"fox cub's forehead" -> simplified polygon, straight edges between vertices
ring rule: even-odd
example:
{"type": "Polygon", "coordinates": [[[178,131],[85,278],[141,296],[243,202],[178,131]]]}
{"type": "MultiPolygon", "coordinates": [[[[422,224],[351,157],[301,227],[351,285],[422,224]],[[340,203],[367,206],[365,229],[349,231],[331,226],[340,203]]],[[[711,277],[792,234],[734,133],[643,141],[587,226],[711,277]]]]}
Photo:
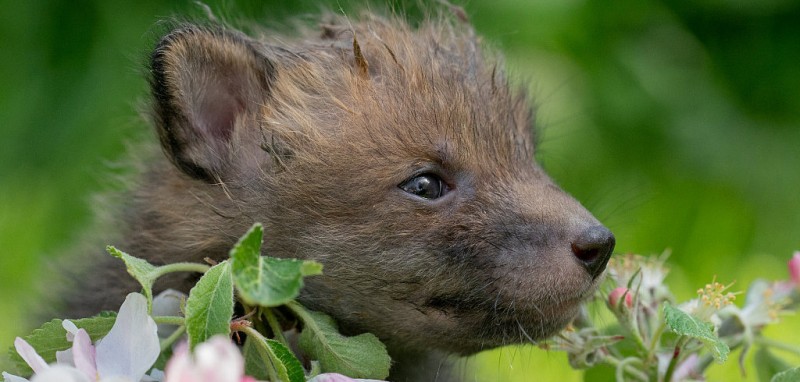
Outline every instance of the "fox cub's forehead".
{"type": "MultiPolygon", "coordinates": [[[[367,129],[377,131],[387,145],[394,141],[408,152],[414,147],[442,152],[441,147],[457,148],[479,154],[494,153],[508,157],[523,153],[528,157],[531,150],[533,112],[524,92],[509,86],[500,56],[482,45],[469,25],[461,25],[446,19],[430,20],[413,29],[404,21],[373,16],[363,20],[341,25],[331,24],[323,26],[322,32],[299,41],[287,43],[285,50],[292,50],[292,54],[283,54],[284,70],[279,70],[273,90],[283,105],[312,105],[317,117],[329,118],[315,122],[330,128],[331,117],[336,116],[341,128],[356,131],[367,129]]],[[[296,121],[298,113],[291,113],[296,121]]]]}

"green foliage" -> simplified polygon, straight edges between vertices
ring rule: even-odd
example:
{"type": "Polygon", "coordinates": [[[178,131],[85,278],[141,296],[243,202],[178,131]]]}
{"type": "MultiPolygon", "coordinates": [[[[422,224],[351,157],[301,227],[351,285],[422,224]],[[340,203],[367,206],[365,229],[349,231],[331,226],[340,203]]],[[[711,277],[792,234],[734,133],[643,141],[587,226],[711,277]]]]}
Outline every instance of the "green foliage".
{"type": "MultiPolygon", "coordinates": [[[[22,338],[30,344],[47,363],[52,363],[56,361],[56,352],[65,350],[71,347],[71,343],[67,341],[66,336],[67,332],[62,325],[64,320],[58,319],[54,319],[44,324],[30,334],[22,338]]],[[[112,327],[116,318],[116,314],[112,312],[107,312],[94,317],[74,320],[70,320],[80,329],[84,329],[93,341],[100,339],[108,333],[112,327]]],[[[30,368],[23,360],[13,347],[9,349],[9,356],[15,366],[17,373],[21,375],[29,375],[32,371],[30,368]]]]}
{"type": "Polygon", "coordinates": [[[778,317],[793,313],[800,304],[800,289],[792,280],[755,280],[750,287],[751,291],[741,306],[734,304],[737,293],[730,291],[731,284],[723,284],[714,280],[698,290],[698,297],[678,305],[667,284],[662,282],[667,275],[664,255],[648,257],[629,254],[619,256],[609,261],[609,276],[588,305],[588,309],[572,322],[571,326],[557,335],[540,343],[545,349],[565,351],[570,365],[576,369],[591,369],[585,373],[586,380],[603,379],[620,381],[637,380],[681,381],[692,378],[704,379],[711,375],[714,360],[723,365],[733,350],[739,350],[739,363],[742,375],[752,368],[744,363],[749,349],[759,346],[756,368],[761,381],[767,381],[778,372],[789,368],[766,349],[777,349],[800,355],[800,348],[785,342],[772,339],[764,335],[764,329],[779,322],[778,317]],[[612,316],[617,320],[611,326],[605,321],[612,316]],[[630,293],[630,303],[623,302],[622,297],[630,293]]]}
{"type": "Polygon", "coordinates": [[[273,340],[264,338],[258,335],[254,335],[247,338],[243,351],[247,375],[263,380],[269,379],[271,368],[281,381],[294,382],[301,382],[305,381],[305,374],[299,361],[285,345],[280,342],[273,340]]]}
{"type": "Polygon", "coordinates": [[[279,373],[281,380],[291,382],[303,382],[305,378],[302,366],[299,361],[287,346],[280,342],[271,339],[267,339],[266,342],[274,358],[275,363],[281,365],[279,373]]]}
{"type": "Polygon", "coordinates": [[[774,381],[773,377],[777,377],[778,374],[791,368],[791,366],[781,359],[776,356],[765,347],[760,347],[755,354],[755,363],[758,380],[762,382],[767,382],[774,381]]]}
{"type": "MultiPolygon", "coordinates": [[[[161,322],[177,326],[173,333],[161,341],[161,352],[155,363],[161,367],[166,363],[172,344],[186,331],[191,349],[217,335],[230,336],[232,329],[248,336],[243,349],[246,370],[250,375],[271,381],[302,382],[306,380],[306,371],[291,350],[275,313],[268,309],[285,303],[304,325],[299,342],[313,366],[319,364],[322,371],[336,372],[355,377],[385,378],[389,374],[390,359],[384,345],[371,333],[348,338],[339,334],[332,318],[320,313],[308,311],[292,300],[297,296],[304,277],[321,273],[321,265],[313,262],[283,260],[261,256],[262,226],[256,223],[237,243],[230,253],[232,258],[209,268],[203,264],[177,263],[157,267],[109,246],[108,253],[124,261],[130,274],[140,282],[148,296],[152,296],[151,287],[159,277],[172,272],[199,271],[204,273],[190,292],[184,308],[185,317],[157,317],[161,322]],[[246,309],[252,310],[245,317],[232,321],[235,301],[235,291],[242,297],[246,309]],[[274,338],[266,337],[267,327],[274,338]],[[261,332],[253,327],[263,328],[261,332]]],[[[71,348],[60,320],[53,320],[24,338],[48,363],[56,362],[55,352],[71,348]]],[[[106,335],[114,324],[116,314],[104,314],[97,317],[73,321],[80,328],[86,329],[93,342],[106,335]]],[[[11,349],[11,357],[17,365],[20,374],[29,375],[31,371],[15,349],[11,349]]]]}
{"type": "Polygon", "coordinates": [[[253,377],[259,380],[267,380],[269,377],[269,372],[267,367],[267,363],[272,361],[269,355],[262,346],[255,344],[256,337],[247,337],[242,350],[245,361],[245,374],[253,377]]]}
{"type": "Polygon", "coordinates": [[[137,258],[119,250],[113,246],[107,246],[107,252],[113,256],[123,261],[129,274],[132,276],[142,285],[143,291],[148,303],[148,307],[152,307],[152,287],[157,277],[157,267],[142,259],[137,258]]]}
{"type": "MultiPolygon", "coordinates": [[[[260,255],[263,233],[262,224],[256,224],[244,234],[230,252],[231,260],[222,262],[208,270],[191,291],[186,304],[186,324],[190,342],[194,346],[217,334],[229,334],[234,302],[233,298],[234,286],[240,297],[246,304],[258,306],[265,309],[288,303],[293,312],[304,322],[304,328],[300,338],[300,346],[311,359],[319,360],[323,372],[338,372],[352,377],[381,378],[388,376],[390,360],[384,345],[373,334],[364,334],[354,337],[345,337],[338,333],[336,326],[331,318],[320,313],[307,311],[292,300],[298,295],[304,277],[321,273],[322,266],[316,262],[272,258],[260,255]]],[[[244,349],[247,370],[260,378],[279,379],[284,381],[299,382],[304,381],[304,374],[301,364],[284,343],[264,337],[260,332],[243,323],[237,329],[249,334],[244,349]]],[[[273,332],[279,332],[281,327],[273,327],[273,332]]]]}
{"type": "Polygon", "coordinates": [[[305,326],[301,334],[299,343],[302,350],[313,358],[319,360],[323,372],[335,372],[356,378],[383,379],[388,376],[391,362],[385,347],[374,335],[367,333],[352,337],[345,337],[339,333],[336,324],[332,318],[322,313],[304,310],[301,306],[290,306],[303,322],[305,326]]]}
{"type": "Polygon", "coordinates": [[[770,382],[795,382],[800,381],[800,367],[788,370],[787,370],[777,374],[772,378],[770,382]]]}
{"type": "Polygon", "coordinates": [[[303,285],[303,277],[322,274],[322,265],[316,262],[292,259],[283,259],[261,256],[261,248],[263,233],[263,229],[260,224],[256,224],[243,236],[230,253],[233,275],[239,294],[243,301],[251,305],[258,305],[264,307],[273,307],[282,305],[294,299],[298,294],[303,285]]]}
{"type": "Polygon", "coordinates": [[[230,335],[230,321],[232,317],[234,308],[233,282],[231,274],[231,268],[228,261],[223,261],[206,272],[192,289],[186,302],[185,312],[186,316],[186,327],[190,345],[192,348],[217,334],[230,335]]]}
{"type": "Polygon", "coordinates": [[[668,326],[674,333],[701,341],[719,363],[725,362],[730,351],[729,347],[716,336],[713,332],[713,325],[696,318],[667,303],[664,307],[665,321],[668,326]]]}
{"type": "Polygon", "coordinates": [[[152,310],[152,290],[155,280],[167,273],[183,271],[190,272],[204,272],[208,269],[207,265],[181,262],[160,266],[155,266],[142,259],[137,258],[119,250],[112,246],[107,246],[107,252],[113,256],[123,261],[129,274],[135,278],[142,286],[143,293],[147,300],[148,310],[152,310]]]}

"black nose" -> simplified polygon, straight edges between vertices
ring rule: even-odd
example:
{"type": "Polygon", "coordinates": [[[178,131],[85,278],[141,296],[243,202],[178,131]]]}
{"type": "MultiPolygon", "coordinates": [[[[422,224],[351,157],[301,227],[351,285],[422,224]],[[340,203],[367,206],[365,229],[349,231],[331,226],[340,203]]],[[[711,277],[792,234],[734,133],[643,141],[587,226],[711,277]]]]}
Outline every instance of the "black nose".
{"type": "Polygon", "coordinates": [[[615,245],[615,237],[607,228],[598,225],[589,228],[583,231],[574,241],[571,246],[572,251],[577,258],[582,262],[592,277],[595,278],[602,273],[610,257],[615,245]]]}

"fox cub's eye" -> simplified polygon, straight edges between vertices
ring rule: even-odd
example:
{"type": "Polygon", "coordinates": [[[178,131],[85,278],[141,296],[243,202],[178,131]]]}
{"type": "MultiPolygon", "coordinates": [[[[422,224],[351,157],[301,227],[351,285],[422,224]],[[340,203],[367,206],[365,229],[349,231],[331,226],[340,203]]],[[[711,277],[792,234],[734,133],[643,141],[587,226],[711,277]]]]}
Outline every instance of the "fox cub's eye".
{"type": "Polygon", "coordinates": [[[446,185],[439,176],[432,174],[422,174],[410,179],[399,185],[402,190],[411,194],[430,200],[436,199],[442,197],[448,190],[446,185]]]}

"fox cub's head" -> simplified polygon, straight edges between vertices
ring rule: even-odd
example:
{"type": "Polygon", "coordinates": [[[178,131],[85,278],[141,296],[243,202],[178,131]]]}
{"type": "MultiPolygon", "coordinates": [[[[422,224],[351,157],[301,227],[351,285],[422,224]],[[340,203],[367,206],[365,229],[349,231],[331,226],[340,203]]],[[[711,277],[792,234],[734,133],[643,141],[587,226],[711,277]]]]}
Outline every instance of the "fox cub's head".
{"type": "MultiPolygon", "coordinates": [[[[223,27],[181,25],[165,36],[152,56],[153,115],[163,149],[182,187],[167,188],[174,198],[196,198],[195,207],[215,212],[215,222],[187,221],[188,226],[216,224],[203,230],[222,235],[237,227],[239,235],[255,220],[265,223],[265,255],[308,258],[324,263],[324,275],[308,279],[300,300],[311,308],[331,313],[348,332],[371,331],[392,345],[410,349],[433,348],[465,354],[500,345],[551,336],[576,316],[581,302],[592,294],[614,246],[614,236],[575,200],[558,188],[534,161],[533,112],[524,92],[509,86],[498,55],[482,49],[470,26],[442,19],[428,21],[415,28],[400,20],[367,15],[359,20],[326,20],[321,31],[294,38],[253,38],[223,27]]],[[[184,211],[167,212],[173,219],[184,211]]]]}

